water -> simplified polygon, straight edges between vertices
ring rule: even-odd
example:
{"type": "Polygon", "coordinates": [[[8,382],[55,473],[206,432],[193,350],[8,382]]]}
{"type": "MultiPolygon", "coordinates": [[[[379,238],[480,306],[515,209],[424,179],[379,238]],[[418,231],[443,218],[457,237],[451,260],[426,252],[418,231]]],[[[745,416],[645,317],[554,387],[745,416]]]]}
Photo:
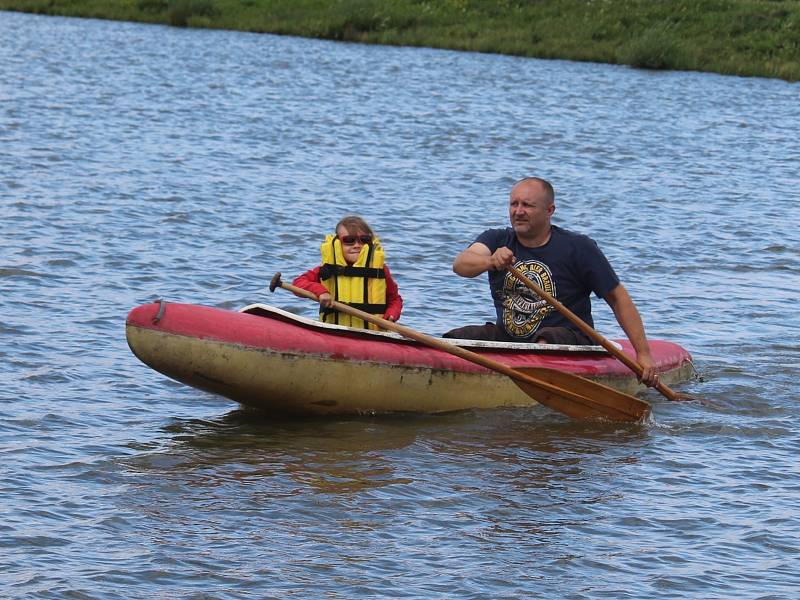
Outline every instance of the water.
{"type": "MultiPolygon", "coordinates": [[[[415,49],[371,47],[270,36],[0,13],[0,577],[0,598],[310,598],[398,597],[417,598],[797,598],[800,513],[797,298],[800,294],[798,182],[800,86],[784,82],[415,49]],[[606,252],[637,302],[651,337],[678,341],[692,352],[703,379],[678,388],[710,403],[674,404],[649,391],[655,421],[647,426],[577,424],[542,409],[469,412],[440,416],[275,420],[241,412],[232,402],[173,383],[136,360],[124,341],[124,320],[129,308],[156,298],[235,308],[258,300],[311,316],[314,305],[266,286],[276,270],[290,277],[318,263],[318,243],[344,213],[361,213],[382,237],[406,304],[403,323],[432,334],[492,317],[486,281],[460,279],[450,272],[452,257],[486,227],[506,225],[506,196],[513,180],[529,173],[550,178],[558,192],[555,223],[591,234],[606,252]]],[[[622,334],[603,303],[595,305],[597,327],[611,338],[622,334]]]]}

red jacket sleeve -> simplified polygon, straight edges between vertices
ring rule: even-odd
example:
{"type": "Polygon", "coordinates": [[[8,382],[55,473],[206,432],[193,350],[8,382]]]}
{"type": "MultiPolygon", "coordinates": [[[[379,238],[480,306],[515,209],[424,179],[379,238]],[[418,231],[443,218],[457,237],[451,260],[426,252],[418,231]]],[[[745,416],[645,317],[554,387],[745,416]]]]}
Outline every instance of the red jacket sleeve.
{"type": "Polygon", "coordinates": [[[318,297],[322,294],[328,292],[324,285],[321,284],[319,274],[321,266],[319,266],[306,272],[294,279],[293,284],[295,286],[306,290],[314,294],[318,297]]]}
{"type": "Polygon", "coordinates": [[[385,320],[390,318],[395,321],[399,320],[403,305],[403,300],[399,293],[398,285],[392,277],[390,272],[388,266],[384,265],[385,278],[386,282],[386,291],[387,307],[384,316],[385,320]]]}

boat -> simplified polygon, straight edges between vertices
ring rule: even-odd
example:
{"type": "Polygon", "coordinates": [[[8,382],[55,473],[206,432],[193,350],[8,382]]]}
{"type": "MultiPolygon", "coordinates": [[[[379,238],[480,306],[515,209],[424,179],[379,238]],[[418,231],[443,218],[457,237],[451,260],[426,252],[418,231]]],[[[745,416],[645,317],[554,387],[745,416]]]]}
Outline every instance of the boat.
{"type": "MultiPolygon", "coordinates": [[[[213,307],[159,300],[133,308],[126,319],[126,338],[133,353],[149,367],[184,384],[228,398],[248,408],[277,414],[310,415],[374,414],[399,412],[438,413],[470,409],[535,406],[537,402],[517,386],[510,378],[436,348],[432,348],[391,332],[356,329],[323,323],[265,304],[252,304],[237,311],[213,307]]],[[[571,373],[631,394],[644,390],[631,371],[602,347],[512,343],[442,339],[512,367],[543,367],[571,373]]],[[[669,385],[689,379],[694,372],[690,353],[676,343],[662,340],[649,341],[661,381],[669,385]]],[[[626,354],[636,357],[627,339],[613,342],[626,354]]]]}

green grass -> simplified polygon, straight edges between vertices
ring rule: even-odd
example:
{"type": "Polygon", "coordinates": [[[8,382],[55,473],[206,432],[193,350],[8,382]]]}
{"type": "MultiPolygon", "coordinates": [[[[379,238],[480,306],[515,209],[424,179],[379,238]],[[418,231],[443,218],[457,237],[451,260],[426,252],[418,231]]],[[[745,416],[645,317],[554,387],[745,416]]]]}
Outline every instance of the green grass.
{"type": "Polygon", "coordinates": [[[379,44],[421,46],[536,57],[625,64],[640,68],[690,70],[745,76],[758,76],[800,81],[800,0],[353,0],[0,0],[0,9],[59,15],[157,23],[176,26],[230,29],[379,44]]]}

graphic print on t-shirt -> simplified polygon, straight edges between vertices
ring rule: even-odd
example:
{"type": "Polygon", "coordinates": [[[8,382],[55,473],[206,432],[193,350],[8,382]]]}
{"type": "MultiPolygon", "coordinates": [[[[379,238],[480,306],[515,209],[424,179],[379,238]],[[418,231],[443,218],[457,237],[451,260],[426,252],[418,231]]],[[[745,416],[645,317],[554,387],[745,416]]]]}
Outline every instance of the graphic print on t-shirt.
{"type": "MultiPolygon", "coordinates": [[[[554,309],[509,272],[505,276],[503,286],[503,326],[509,334],[516,337],[526,338],[532,335],[539,327],[544,318],[554,309]]],[[[533,260],[516,263],[515,267],[522,272],[525,276],[551,295],[556,296],[555,283],[551,272],[546,264],[533,260]]]]}

